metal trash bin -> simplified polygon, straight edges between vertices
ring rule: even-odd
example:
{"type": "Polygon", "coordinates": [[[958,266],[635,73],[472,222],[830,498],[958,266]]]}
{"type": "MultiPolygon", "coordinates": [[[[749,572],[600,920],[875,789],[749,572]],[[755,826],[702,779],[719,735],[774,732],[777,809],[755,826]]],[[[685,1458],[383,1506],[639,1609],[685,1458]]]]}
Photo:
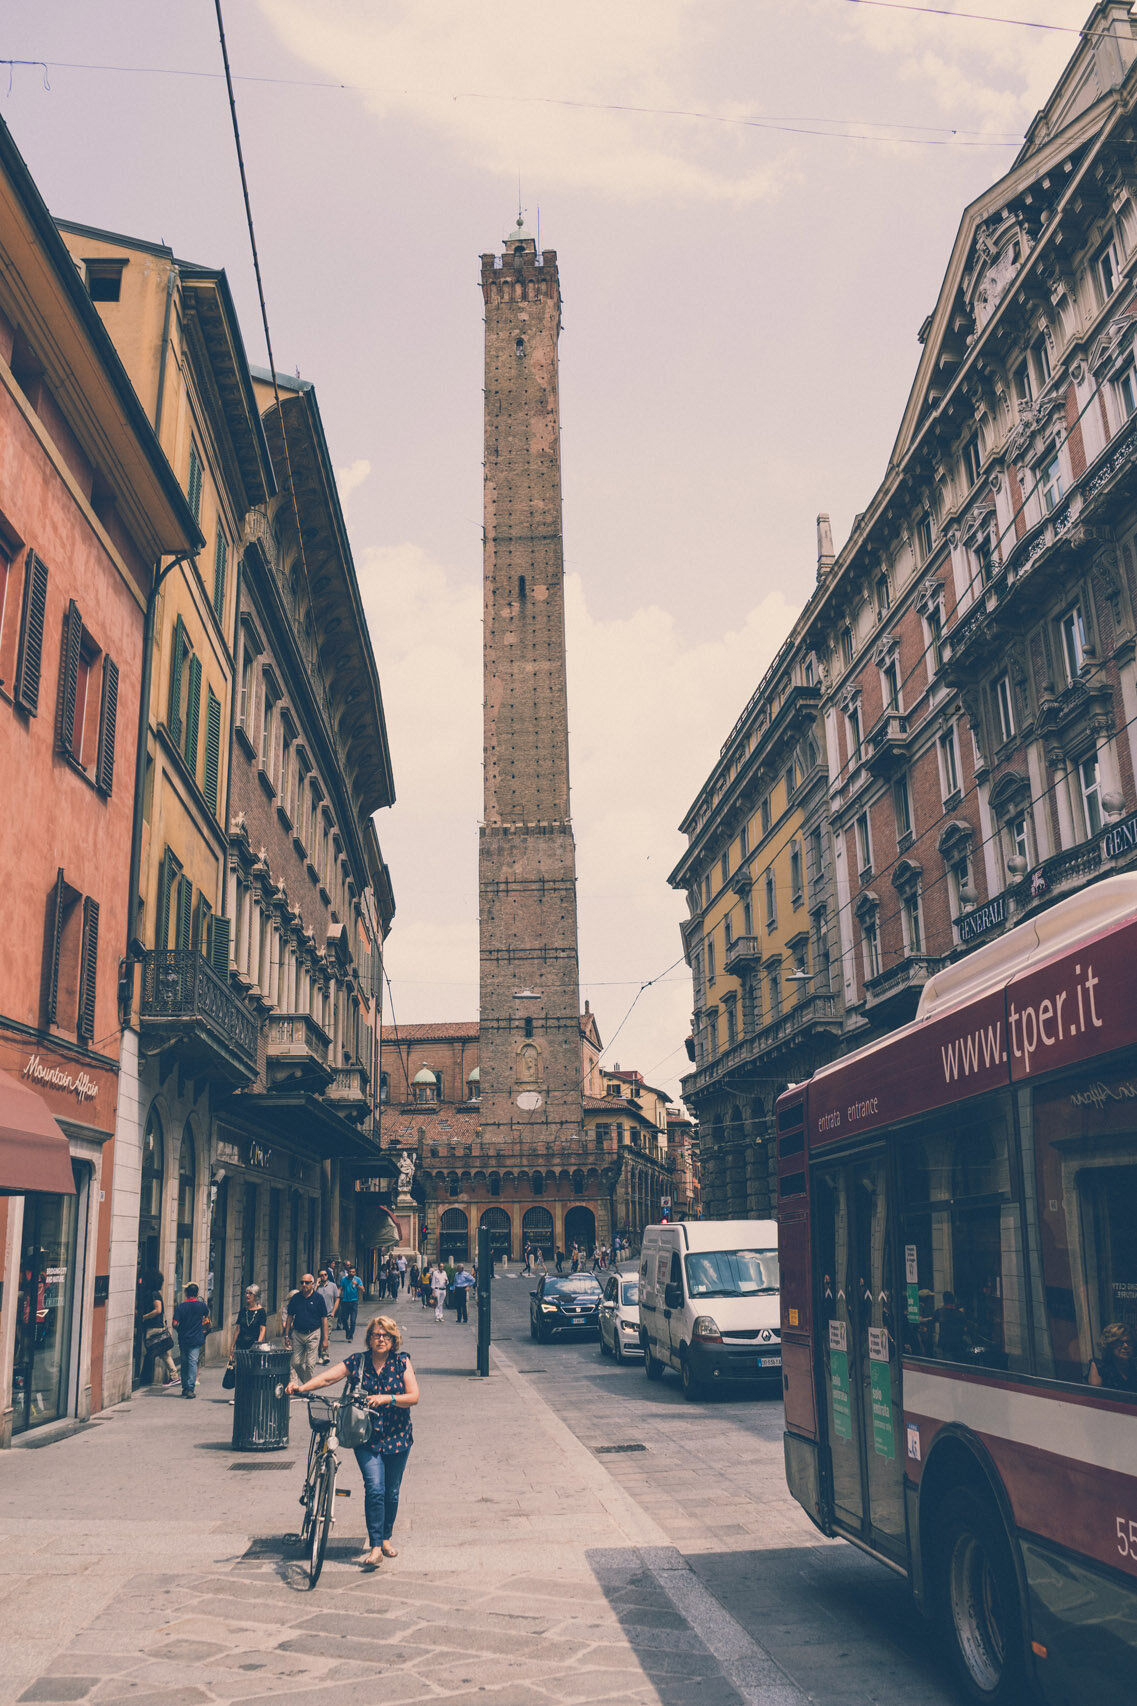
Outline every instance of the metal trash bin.
{"type": "Polygon", "coordinates": [[[290,1401],[285,1390],[290,1377],[291,1355],[285,1347],[263,1344],[235,1352],[235,1377],[232,1449],[243,1451],[269,1451],[287,1448],[289,1437],[290,1401]]]}

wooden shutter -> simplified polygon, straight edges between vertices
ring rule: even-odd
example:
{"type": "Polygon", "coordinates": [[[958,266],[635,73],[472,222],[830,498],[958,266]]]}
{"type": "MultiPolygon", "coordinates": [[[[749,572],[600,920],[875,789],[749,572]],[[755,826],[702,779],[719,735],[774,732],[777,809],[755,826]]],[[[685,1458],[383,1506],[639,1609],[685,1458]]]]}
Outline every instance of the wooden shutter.
{"type": "Polygon", "coordinates": [[[228,547],[224,534],[219,525],[216,537],[213,594],[213,607],[219,620],[223,619],[228,547]]]}
{"type": "Polygon", "coordinates": [[[221,703],[210,687],[207,691],[205,752],[203,786],[206,801],[215,816],[219,806],[219,772],[221,717],[221,703]]]}
{"type": "Polygon", "coordinates": [[[47,566],[30,550],[27,555],[19,637],[18,656],[14,690],[15,703],[30,715],[37,715],[42,666],[48,575],[47,566]]]}
{"type": "Polygon", "coordinates": [[[196,521],[200,521],[200,510],[202,490],[202,465],[195,446],[191,443],[189,455],[189,469],[187,495],[189,506],[196,521]]]}
{"type": "Polygon", "coordinates": [[[45,938],[44,975],[44,1002],[45,1022],[50,1025],[56,1022],[58,1008],[60,957],[67,887],[61,866],[57,872],[57,877],[48,897],[45,938]]]}
{"type": "Polygon", "coordinates": [[[226,916],[214,914],[210,920],[209,936],[207,953],[214,970],[220,977],[227,979],[229,971],[230,943],[230,921],[226,916]]]}
{"type": "Polygon", "coordinates": [[[84,897],[83,904],[81,950],[77,1029],[78,1035],[89,1043],[94,1038],[99,920],[99,903],[89,897],[84,897]]]}
{"type": "Polygon", "coordinates": [[[161,952],[169,947],[169,924],[171,891],[174,874],[174,860],[169,848],[165,849],[159,873],[155,927],[155,947],[161,952]]]}
{"type": "Polygon", "coordinates": [[[83,629],[82,617],[76,601],[71,599],[64,617],[56,736],[58,751],[73,757],[75,750],[75,723],[77,690],[83,629]]]}
{"type": "Polygon", "coordinates": [[[115,755],[115,747],[119,672],[116,663],[109,657],[104,656],[100,713],[99,734],[95,781],[98,790],[108,797],[112,792],[115,755]]]}
{"type": "Polygon", "coordinates": [[[184,750],[186,761],[192,774],[196,777],[199,734],[202,675],[201,663],[197,655],[191,654],[189,660],[189,674],[187,694],[186,722],[184,737],[184,750]]]}
{"type": "Polygon", "coordinates": [[[180,875],[177,884],[176,897],[175,948],[184,950],[190,946],[191,936],[193,892],[193,885],[187,877],[180,875]]]}
{"type": "Polygon", "coordinates": [[[167,722],[170,734],[180,748],[182,736],[181,701],[181,686],[186,647],[186,633],[183,621],[179,615],[175,626],[170,677],[167,722]]]}

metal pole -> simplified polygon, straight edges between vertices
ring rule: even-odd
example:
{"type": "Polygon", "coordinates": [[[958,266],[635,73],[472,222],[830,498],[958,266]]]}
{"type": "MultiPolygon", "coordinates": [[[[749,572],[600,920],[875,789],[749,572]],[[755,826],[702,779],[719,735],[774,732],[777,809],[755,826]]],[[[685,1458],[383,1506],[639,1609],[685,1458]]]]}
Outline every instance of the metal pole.
{"type": "Polygon", "coordinates": [[[480,1225],[477,1236],[478,1268],[477,1301],[478,1314],[477,1333],[477,1371],[480,1377],[488,1377],[490,1371],[489,1362],[489,1351],[491,1339],[491,1295],[492,1265],[489,1227],[480,1225]]]}

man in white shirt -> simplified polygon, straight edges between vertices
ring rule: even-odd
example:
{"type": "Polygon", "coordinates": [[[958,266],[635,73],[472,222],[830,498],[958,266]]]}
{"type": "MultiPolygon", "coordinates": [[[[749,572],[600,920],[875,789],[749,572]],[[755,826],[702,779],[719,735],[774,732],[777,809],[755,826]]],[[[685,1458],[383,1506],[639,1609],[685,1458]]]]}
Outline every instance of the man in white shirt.
{"type": "Polygon", "coordinates": [[[443,1323],[445,1301],[449,1283],[445,1269],[439,1261],[434,1267],[431,1278],[431,1289],[435,1305],[435,1320],[443,1323]]]}
{"type": "Polygon", "coordinates": [[[408,1266],[407,1258],[404,1254],[400,1254],[397,1259],[396,1265],[399,1276],[399,1288],[400,1292],[406,1286],[408,1266]]]}

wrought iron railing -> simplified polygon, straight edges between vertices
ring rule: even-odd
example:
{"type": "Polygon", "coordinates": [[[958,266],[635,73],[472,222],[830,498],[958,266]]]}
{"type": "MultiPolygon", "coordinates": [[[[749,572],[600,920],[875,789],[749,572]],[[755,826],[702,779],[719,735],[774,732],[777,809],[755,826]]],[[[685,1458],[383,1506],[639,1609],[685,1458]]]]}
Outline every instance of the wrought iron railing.
{"type": "Polygon", "coordinates": [[[143,1020],[201,1026],[215,1035],[255,1073],[257,1058],[257,1019],[199,951],[188,949],[149,950],[143,959],[140,1015],[143,1020]]]}

